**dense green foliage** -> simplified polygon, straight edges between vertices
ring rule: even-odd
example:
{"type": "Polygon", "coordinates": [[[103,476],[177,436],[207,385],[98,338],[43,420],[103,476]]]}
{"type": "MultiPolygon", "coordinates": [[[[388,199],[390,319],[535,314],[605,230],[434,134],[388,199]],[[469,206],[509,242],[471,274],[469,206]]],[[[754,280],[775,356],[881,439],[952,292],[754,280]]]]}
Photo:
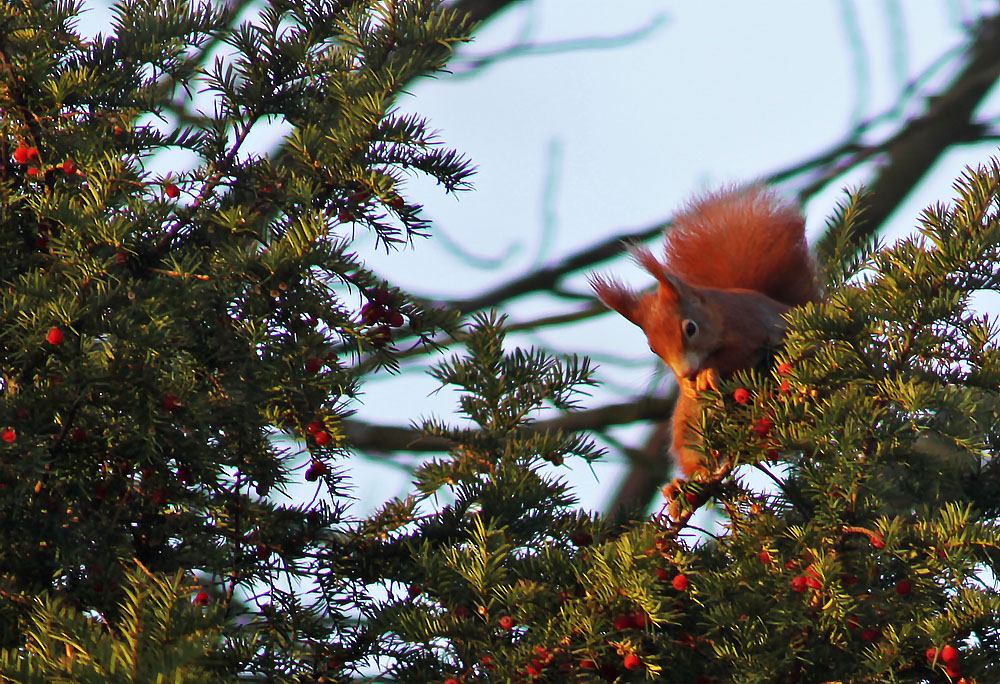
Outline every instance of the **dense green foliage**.
{"type": "Polygon", "coordinates": [[[132,558],[154,573],[195,572],[215,600],[229,606],[227,636],[214,662],[225,670],[288,676],[312,671],[341,619],[345,598],[337,593],[298,596],[324,532],[342,516],[340,503],[305,506],[283,496],[288,486],[307,477],[333,492],[339,485],[332,460],[347,452],[337,424],[360,381],[353,367],[363,357],[371,368],[393,363],[391,340],[404,326],[426,337],[454,324],[454,315],[428,309],[372,275],[351,245],[355,235],[369,230],[388,246],[407,242],[427,228],[418,206],[399,195],[406,173],[428,173],[451,191],[466,183],[467,162],[436,144],[424,121],[392,112],[393,97],[414,76],[439,69],[467,29],[433,2],[272,2],[250,22],[206,3],[132,1],[118,5],[107,35],[85,40],[72,29],[79,3],[26,0],[0,5],[0,217],[3,393],[0,397],[0,549],[0,643],[17,647],[27,598],[54,590],[65,609],[114,623],[123,616],[122,595],[132,558]],[[291,128],[279,155],[264,155],[247,141],[291,128]],[[152,172],[168,150],[178,171],[152,172]]]}

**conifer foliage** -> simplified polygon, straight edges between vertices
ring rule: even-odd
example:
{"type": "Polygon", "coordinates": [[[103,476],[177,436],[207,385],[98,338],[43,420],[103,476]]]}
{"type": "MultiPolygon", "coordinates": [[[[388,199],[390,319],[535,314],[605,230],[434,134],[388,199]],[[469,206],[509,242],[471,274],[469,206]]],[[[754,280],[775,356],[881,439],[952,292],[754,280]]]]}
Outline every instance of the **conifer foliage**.
{"type": "MultiPolygon", "coordinates": [[[[346,599],[299,595],[322,535],[341,519],[341,502],[306,506],[283,495],[291,485],[311,481],[323,492],[340,492],[334,459],[345,450],[339,422],[360,381],[352,366],[362,357],[374,368],[393,363],[393,338],[404,329],[424,338],[454,325],[453,315],[429,309],[373,275],[353,249],[354,238],[368,232],[387,247],[407,243],[427,229],[418,205],[401,195],[406,174],[427,174],[451,192],[466,185],[468,162],[439,145],[423,120],[392,111],[393,97],[414,77],[440,69],[468,27],[430,0],[269,2],[240,17],[233,3],[131,0],[117,4],[106,33],[90,40],[74,30],[79,1],[17,0],[0,4],[0,274],[3,285],[0,319],[0,638],[2,671],[46,675],[134,667],[119,658],[117,638],[145,653],[154,622],[173,644],[159,674],[172,677],[198,649],[181,648],[170,599],[197,580],[201,587],[180,598],[207,615],[194,631],[214,654],[200,666],[221,674],[294,679],[327,667],[326,646],[335,639],[346,599]],[[252,140],[287,132],[281,152],[267,156],[252,140]]],[[[144,661],[133,681],[156,681],[144,661]]]]}

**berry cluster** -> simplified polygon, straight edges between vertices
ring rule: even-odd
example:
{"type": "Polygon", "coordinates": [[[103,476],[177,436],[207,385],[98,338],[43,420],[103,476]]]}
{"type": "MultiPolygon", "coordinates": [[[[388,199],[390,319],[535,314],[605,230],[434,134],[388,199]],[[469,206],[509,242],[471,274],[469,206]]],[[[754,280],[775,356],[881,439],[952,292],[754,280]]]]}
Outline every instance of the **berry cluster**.
{"type": "Polygon", "coordinates": [[[962,677],[962,669],[959,661],[960,657],[960,653],[953,645],[946,645],[940,649],[933,647],[927,649],[926,654],[927,660],[934,664],[936,663],[944,666],[946,674],[953,679],[962,677]]]}
{"type": "MultiPolygon", "coordinates": [[[[12,158],[15,163],[22,165],[29,165],[25,172],[28,177],[34,178],[42,175],[44,170],[41,165],[40,154],[38,148],[34,146],[29,146],[22,142],[12,153],[12,158]]],[[[71,177],[79,174],[79,170],[75,161],[71,158],[68,158],[60,164],[50,167],[53,170],[62,171],[65,176],[71,177]]]]}
{"type": "Polygon", "coordinates": [[[324,446],[330,442],[332,438],[330,434],[325,429],[324,422],[318,421],[312,421],[307,427],[308,434],[312,436],[315,442],[319,446],[324,446]]]}
{"type": "Polygon", "coordinates": [[[391,327],[402,327],[405,322],[403,315],[399,311],[389,307],[392,297],[391,293],[384,289],[378,289],[371,294],[370,301],[363,306],[361,312],[361,321],[366,325],[375,325],[383,323],[391,327]]]}
{"type": "Polygon", "coordinates": [[[392,328],[402,327],[405,323],[404,317],[400,311],[391,307],[392,295],[387,289],[379,288],[371,293],[368,301],[361,309],[361,322],[365,325],[371,326],[372,341],[377,346],[381,347],[391,342],[393,337],[392,328]]]}

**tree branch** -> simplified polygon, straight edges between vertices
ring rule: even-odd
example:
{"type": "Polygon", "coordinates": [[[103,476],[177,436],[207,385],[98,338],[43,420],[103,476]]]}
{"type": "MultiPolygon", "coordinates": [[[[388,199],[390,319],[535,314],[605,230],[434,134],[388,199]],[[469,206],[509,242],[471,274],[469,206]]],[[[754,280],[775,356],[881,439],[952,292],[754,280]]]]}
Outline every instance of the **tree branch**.
{"type": "MultiPolygon", "coordinates": [[[[649,420],[661,420],[671,413],[674,402],[672,398],[661,398],[644,396],[638,399],[565,414],[553,419],[534,423],[527,427],[527,431],[540,432],[559,430],[571,432],[590,430],[599,430],[614,426],[649,420]]],[[[422,452],[445,452],[451,444],[448,440],[424,436],[420,429],[412,427],[378,425],[357,420],[345,420],[342,424],[342,429],[352,447],[362,451],[381,453],[399,451],[422,452]]]]}
{"type": "Polygon", "coordinates": [[[985,131],[974,120],[974,114],[1000,76],[1000,14],[983,20],[966,55],[966,62],[950,85],[937,97],[932,98],[927,112],[909,121],[883,148],[887,160],[871,184],[865,211],[858,225],[859,237],[875,233],[950,146],[976,139],[985,131]]]}
{"type": "Polygon", "coordinates": [[[457,0],[451,4],[452,8],[465,12],[472,21],[477,22],[484,21],[491,18],[519,0],[457,0]]]}

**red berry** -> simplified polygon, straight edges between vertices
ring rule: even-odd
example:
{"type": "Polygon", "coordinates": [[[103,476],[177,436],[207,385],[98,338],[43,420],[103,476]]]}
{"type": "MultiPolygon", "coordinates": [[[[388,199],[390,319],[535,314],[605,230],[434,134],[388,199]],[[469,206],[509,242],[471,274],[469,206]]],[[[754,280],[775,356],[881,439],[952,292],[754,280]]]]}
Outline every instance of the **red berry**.
{"type": "Polygon", "coordinates": [[[852,629],[856,629],[860,627],[860,623],[857,618],[853,616],[849,616],[845,621],[846,626],[852,629]]]}
{"type": "Polygon", "coordinates": [[[387,203],[390,207],[398,211],[402,210],[405,206],[405,202],[401,197],[397,195],[390,199],[387,203]]]}
{"type": "Polygon", "coordinates": [[[535,661],[530,665],[526,666],[526,671],[528,675],[532,677],[536,677],[540,675],[541,671],[540,665],[535,661]]]}
{"type": "Polygon", "coordinates": [[[60,345],[65,339],[64,333],[57,327],[51,327],[46,336],[46,341],[52,345],[60,345]]]}
{"type": "Polygon", "coordinates": [[[9,428],[4,430],[0,433],[0,437],[4,442],[11,443],[15,441],[17,437],[16,432],[14,429],[9,428]]]}
{"type": "Polygon", "coordinates": [[[634,624],[636,628],[643,629],[647,626],[647,617],[645,613],[640,611],[634,614],[633,617],[634,624]]]}
{"type": "Polygon", "coordinates": [[[822,584],[819,579],[811,576],[807,576],[805,582],[806,586],[813,589],[817,589],[817,590],[822,588],[822,584]]]}
{"type": "Polygon", "coordinates": [[[305,363],[305,370],[310,373],[315,373],[319,372],[322,367],[322,361],[317,357],[309,357],[305,363]]]}
{"type": "Polygon", "coordinates": [[[581,659],[579,662],[579,667],[582,669],[587,669],[592,670],[597,668],[596,662],[591,659],[581,659]]]}
{"type": "Polygon", "coordinates": [[[313,460],[310,465],[305,474],[305,479],[310,482],[314,482],[321,476],[328,472],[328,468],[324,462],[317,460],[313,460]]]}
{"type": "Polygon", "coordinates": [[[950,645],[945,645],[940,652],[940,658],[944,663],[949,664],[957,663],[960,654],[957,649],[950,645]]]}
{"type": "Polygon", "coordinates": [[[464,619],[468,618],[470,614],[468,608],[463,605],[458,605],[453,612],[456,618],[460,619],[464,619]]]}
{"type": "Polygon", "coordinates": [[[785,362],[777,365],[777,372],[779,375],[786,376],[791,374],[792,370],[791,364],[785,362]]]}
{"type": "Polygon", "coordinates": [[[933,661],[938,657],[938,651],[935,647],[931,647],[926,650],[925,655],[928,661],[933,661]]]}
{"type": "Polygon", "coordinates": [[[28,159],[28,148],[21,146],[14,150],[13,155],[13,159],[16,163],[23,164],[27,163],[28,159]]]}
{"type": "Polygon", "coordinates": [[[867,629],[862,632],[861,635],[862,640],[866,642],[872,642],[878,639],[881,635],[880,629],[874,628],[871,629],[867,629]]]}
{"type": "Polygon", "coordinates": [[[369,302],[362,307],[361,314],[362,323],[366,325],[371,325],[380,322],[387,314],[385,307],[377,303],[369,302]]]}
{"type": "Polygon", "coordinates": [[[953,678],[957,678],[962,676],[962,671],[961,666],[957,663],[951,663],[947,665],[945,671],[948,676],[953,678]]]}
{"type": "Polygon", "coordinates": [[[906,595],[912,592],[912,585],[911,581],[907,579],[903,579],[896,583],[895,588],[896,592],[900,595],[906,595]]]}
{"type": "Polygon", "coordinates": [[[80,428],[74,428],[70,434],[71,439],[76,442],[83,442],[87,440],[87,435],[86,431],[80,428]]]}
{"type": "Polygon", "coordinates": [[[422,586],[415,584],[413,584],[408,587],[407,593],[408,591],[408,596],[412,599],[418,597],[422,592],[422,586]]]}
{"type": "Polygon", "coordinates": [[[192,473],[188,467],[184,465],[177,468],[176,474],[176,478],[180,483],[185,484],[191,481],[192,477],[192,473]]]}
{"type": "Polygon", "coordinates": [[[32,146],[32,147],[27,148],[26,152],[28,160],[33,160],[39,158],[39,152],[36,147],[32,146]]]}
{"type": "Polygon", "coordinates": [[[458,680],[457,680],[453,678],[448,678],[450,679],[445,680],[444,684],[459,684],[458,680]]]}
{"type": "Polygon", "coordinates": [[[765,416],[758,419],[754,424],[751,429],[761,437],[766,437],[773,426],[773,421],[765,416]]]}
{"type": "Polygon", "coordinates": [[[307,427],[307,432],[312,435],[315,435],[323,431],[325,426],[321,421],[312,421],[307,427]]]}
{"type": "Polygon", "coordinates": [[[687,577],[683,574],[679,574],[674,577],[672,581],[672,585],[675,590],[683,592],[687,590],[689,586],[689,582],[687,577]]]}
{"type": "Polygon", "coordinates": [[[631,653],[626,655],[623,661],[623,664],[626,669],[633,670],[639,668],[641,665],[641,660],[635,653],[631,653]]]}
{"type": "Polygon", "coordinates": [[[735,401],[741,404],[747,404],[750,399],[750,394],[745,388],[739,388],[734,391],[733,396],[735,401]]]}
{"type": "Polygon", "coordinates": [[[37,167],[30,167],[26,172],[26,174],[30,177],[36,177],[39,175],[40,171],[37,167]]]}
{"type": "Polygon", "coordinates": [[[772,557],[766,549],[760,552],[759,557],[761,562],[765,564],[772,564],[772,557]]]}
{"type": "Polygon", "coordinates": [[[806,588],[807,584],[807,578],[803,576],[797,576],[792,578],[791,583],[792,590],[798,593],[804,592],[806,588]]]}
{"type": "Polygon", "coordinates": [[[578,547],[583,547],[588,546],[593,543],[593,536],[588,532],[584,530],[578,530],[571,533],[570,538],[571,543],[578,547]]]}
{"type": "Polygon", "coordinates": [[[168,412],[172,413],[181,407],[179,399],[175,395],[167,393],[162,400],[162,408],[168,412]]]}
{"type": "Polygon", "coordinates": [[[780,383],[779,388],[779,392],[787,394],[791,389],[791,383],[786,379],[780,383]]]}
{"type": "Polygon", "coordinates": [[[198,592],[193,601],[196,605],[203,606],[207,606],[210,602],[210,595],[205,591],[203,590],[198,592]]]}
{"type": "Polygon", "coordinates": [[[619,615],[614,619],[613,624],[616,630],[624,630],[629,629],[635,626],[634,618],[630,615],[619,615]]]}
{"type": "Polygon", "coordinates": [[[656,568],[655,573],[659,581],[666,581],[669,577],[669,573],[666,569],[662,568],[656,568]]]}
{"type": "Polygon", "coordinates": [[[176,199],[180,193],[179,188],[175,184],[171,183],[166,183],[164,186],[164,191],[167,197],[171,199],[176,199]]]}
{"type": "Polygon", "coordinates": [[[339,212],[338,216],[338,220],[342,223],[346,223],[353,222],[356,217],[352,212],[345,210],[339,212]]]}
{"type": "Polygon", "coordinates": [[[321,431],[316,434],[314,438],[317,445],[319,446],[323,446],[327,444],[331,441],[331,435],[325,431],[321,431]]]}
{"type": "Polygon", "coordinates": [[[384,319],[387,324],[392,327],[400,327],[404,325],[405,321],[403,315],[399,311],[391,310],[385,314],[384,319]]]}
{"type": "Polygon", "coordinates": [[[504,616],[499,619],[499,624],[502,629],[509,630],[513,629],[516,623],[512,617],[508,616],[504,616]]]}
{"type": "Polygon", "coordinates": [[[68,158],[63,162],[62,167],[63,172],[67,175],[75,175],[78,170],[77,166],[72,158],[68,158]]]}

